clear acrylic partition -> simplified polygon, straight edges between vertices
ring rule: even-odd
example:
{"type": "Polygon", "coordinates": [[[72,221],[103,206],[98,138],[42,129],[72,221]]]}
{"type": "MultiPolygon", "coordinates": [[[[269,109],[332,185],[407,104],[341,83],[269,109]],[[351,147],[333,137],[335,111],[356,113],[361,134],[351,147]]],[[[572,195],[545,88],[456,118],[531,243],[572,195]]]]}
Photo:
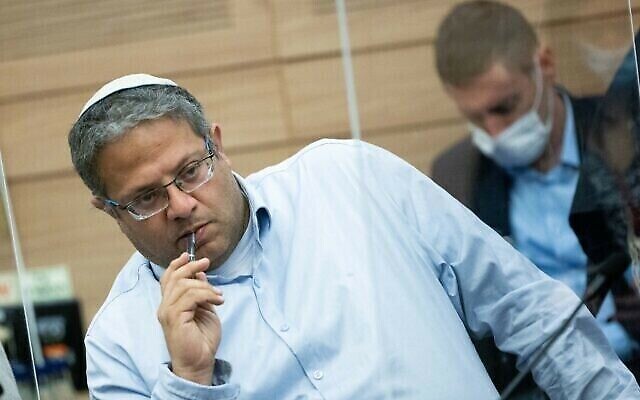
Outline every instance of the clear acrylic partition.
{"type": "MultiPolygon", "coordinates": [[[[25,263],[29,272],[62,265],[69,273],[73,288],[73,299],[79,307],[83,334],[106,297],[117,274],[134,249],[109,217],[91,207],[88,192],[72,169],[67,142],[67,133],[82,106],[102,84],[124,74],[144,72],[172,79],[192,92],[203,104],[208,117],[221,125],[225,152],[233,162],[233,169],[244,176],[280,161],[320,137],[348,137],[349,133],[337,20],[333,1],[271,0],[181,2],[147,0],[134,2],[119,1],[96,3],[68,1],[62,5],[43,1],[4,3],[0,5],[3,23],[0,29],[0,69],[5,72],[0,79],[0,117],[9,129],[0,131],[14,202],[16,221],[21,233],[25,263]]],[[[87,398],[80,348],[72,348],[76,363],[72,370],[77,399],[87,398]]],[[[42,400],[54,398],[51,390],[41,390],[42,400]]],[[[65,326],[67,333],[76,328],[65,326]]],[[[45,348],[45,359],[51,353],[45,348]]]]}
{"type": "MultiPolygon", "coordinates": [[[[12,211],[11,198],[7,188],[7,182],[2,161],[2,156],[0,153],[0,342],[4,351],[0,357],[6,357],[13,372],[19,394],[23,400],[30,400],[39,398],[38,388],[36,383],[34,355],[29,333],[33,326],[33,309],[29,299],[24,296],[24,273],[15,223],[15,217],[12,211]]],[[[7,387],[2,390],[8,396],[15,396],[15,387],[7,387]]],[[[3,375],[9,371],[2,371],[3,375]]],[[[4,360],[0,360],[4,364],[4,360]]]]}
{"type": "MultiPolygon", "coordinates": [[[[603,1],[599,0],[508,0],[504,2],[520,10],[533,25],[541,43],[550,46],[555,64],[555,83],[560,90],[576,98],[595,97],[601,100],[591,114],[584,117],[584,140],[577,145],[583,161],[573,179],[594,181],[595,189],[581,194],[581,203],[574,206],[575,212],[584,212],[583,206],[598,209],[601,220],[583,219],[576,222],[577,237],[568,224],[568,214],[557,228],[575,237],[569,241],[580,252],[582,246],[593,246],[595,255],[627,248],[632,255],[640,253],[640,218],[639,137],[638,72],[633,46],[640,22],[640,0],[603,1]],[[603,236],[609,242],[605,251],[597,242],[603,236]]],[[[344,6],[346,24],[341,27],[341,40],[346,81],[345,88],[352,137],[380,146],[400,156],[428,176],[433,176],[434,160],[469,138],[467,123],[441,84],[435,66],[434,45],[437,28],[447,12],[460,1],[336,1],[338,12],[344,6]]],[[[468,206],[471,204],[466,186],[478,171],[462,171],[453,167],[440,171],[453,179],[451,193],[468,206]]],[[[381,237],[373,233],[367,237],[354,238],[350,246],[365,261],[375,260],[383,247],[381,237]]],[[[587,277],[585,256],[569,256],[571,260],[583,260],[573,286],[578,295],[583,295],[587,277]]],[[[380,351],[391,356],[416,347],[416,343],[386,343],[380,340],[380,351]]],[[[632,342],[640,330],[640,321],[623,324],[624,334],[632,342]]],[[[637,362],[627,349],[613,346],[632,369],[637,362]]],[[[364,194],[367,185],[377,179],[364,167],[360,172],[364,194]]],[[[410,291],[400,294],[382,286],[371,289],[383,296],[411,295],[410,291]]],[[[353,204],[366,212],[371,205],[364,195],[353,204]]],[[[372,228],[378,224],[377,215],[372,211],[369,216],[372,228]]],[[[373,315],[386,313],[367,306],[366,312],[373,315]]],[[[565,205],[567,215],[572,203],[569,196],[565,205]]],[[[482,360],[489,366],[496,358],[482,360]]],[[[605,303],[615,308],[609,296],[605,303]]],[[[538,217],[541,225],[545,219],[545,214],[538,217]]],[[[632,278],[630,268],[627,272],[629,283],[632,278]]],[[[370,320],[385,321],[383,316],[370,320]]],[[[637,266],[640,255],[633,257],[637,266]]],[[[381,381],[386,372],[380,371],[381,381]]],[[[393,398],[390,388],[387,397],[393,398]]]]}

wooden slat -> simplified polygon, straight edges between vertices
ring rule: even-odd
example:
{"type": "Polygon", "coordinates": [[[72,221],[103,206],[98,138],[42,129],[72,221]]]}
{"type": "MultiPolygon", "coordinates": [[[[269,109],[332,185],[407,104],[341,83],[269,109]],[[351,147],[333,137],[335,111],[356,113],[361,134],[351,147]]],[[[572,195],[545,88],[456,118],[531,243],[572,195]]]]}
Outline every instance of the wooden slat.
{"type": "MultiPolygon", "coordinates": [[[[177,79],[178,83],[189,89],[203,104],[210,119],[221,122],[225,146],[230,147],[281,140],[288,136],[282,106],[277,67],[262,67],[235,71],[177,79]]],[[[68,149],[67,138],[68,131],[82,106],[97,88],[26,101],[0,105],[0,120],[4,121],[0,133],[0,147],[5,158],[7,173],[11,178],[70,170],[72,168],[68,149]]]]}
{"type": "MultiPolygon", "coordinates": [[[[348,13],[349,25],[352,48],[357,49],[363,47],[389,44],[432,37],[439,21],[452,3],[460,0],[445,1],[398,1],[396,5],[390,5],[385,2],[383,6],[362,8],[348,13]]],[[[278,54],[283,57],[295,57],[327,52],[337,52],[340,47],[336,12],[320,12],[313,1],[275,0],[275,18],[277,37],[278,54]]]]}
{"type": "MultiPolygon", "coordinates": [[[[431,46],[423,45],[400,49],[361,54],[354,57],[354,71],[362,130],[382,129],[400,125],[454,118],[458,117],[457,111],[450,100],[445,95],[435,71],[431,46]]],[[[285,78],[291,102],[294,135],[297,137],[316,136],[349,131],[344,78],[341,69],[342,65],[339,57],[290,64],[285,67],[285,78]]]]}
{"type": "Polygon", "coordinates": [[[306,62],[284,65],[284,79],[288,97],[290,100],[293,135],[297,137],[327,135],[333,132],[346,132],[348,128],[348,120],[346,96],[342,65],[338,58],[333,57],[306,62]]]}
{"type": "MultiPolygon", "coordinates": [[[[398,42],[425,41],[433,40],[439,23],[452,6],[461,0],[439,1],[428,0],[418,1],[401,0],[393,2],[369,0],[357,2],[359,7],[350,7],[348,15],[352,49],[391,45],[398,42]],[[369,6],[363,5],[359,3],[369,3],[369,6]]],[[[317,7],[317,1],[275,0],[275,21],[276,25],[278,54],[284,57],[297,57],[329,52],[336,52],[340,49],[336,12],[326,12],[327,6],[317,7]]],[[[550,1],[546,0],[510,0],[506,2],[518,8],[535,24],[556,22],[568,19],[589,18],[603,14],[615,13],[624,14],[627,6],[627,1],[573,0],[550,1]]],[[[348,9],[350,2],[346,1],[348,9]]]]}
{"type": "MultiPolygon", "coordinates": [[[[39,92],[81,87],[95,87],[117,76],[141,71],[161,75],[174,75],[190,71],[242,64],[260,62],[273,58],[270,18],[267,8],[263,1],[253,0],[231,1],[231,16],[234,22],[230,28],[221,30],[214,29],[204,32],[139,41],[132,37],[120,44],[15,60],[0,63],[0,101],[6,101],[15,96],[32,95],[39,92]]],[[[75,36],[90,35],[92,32],[72,31],[75,36]]],[[[74,27],[61,27],[61,29],[74,29],[74,27]]],[[[114,27],[126,31],[126,27],[114,27]]],[[[46,43],[47,37],[41,39],[46,43]]]]}
{"type": "Polygon", "coordinates": [[[0,54],[0,61],[41,56],[138,41],[230,28],[234,23],[229,0],[194,2],[166,0],[144,0],[132,2],[125,0],[105,0],[98,2],[88,2],[80,0],[64,0],[60,1],[38,0],[34,1],[6,2],[0,4],[0,46],[3,50],[0,54]]]}

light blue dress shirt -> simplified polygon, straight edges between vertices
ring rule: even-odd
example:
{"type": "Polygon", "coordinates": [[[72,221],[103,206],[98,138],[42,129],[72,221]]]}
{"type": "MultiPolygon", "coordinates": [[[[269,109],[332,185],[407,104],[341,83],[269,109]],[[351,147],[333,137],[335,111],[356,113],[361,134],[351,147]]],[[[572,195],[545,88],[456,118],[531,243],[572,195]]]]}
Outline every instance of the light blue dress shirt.
{"type": "MultiPolygon", "coordinates": [[[[222,340],[216,357],[231,362],[233,372],[225,385],[202,386],[174,376],[167,366],[169,356],[156,312],[161,299],[158,278],[164,271],[136,252],[120,272],[106,301],[93,320],[86,337],[89,389],[94,398],[107,400],[172,399],[456,399],[496,399],[498,395],[474,349],[466,329],[479,337],[493,333],[500,348],[518,354],[521,366],[527,363],[535,350],[557,328],[578,299],[566,286],[547,277],[487,226],[415,168],[382,149],[361,142],[323,140],[306,147],[290,159],[243,179],[236,177],[250,202],[250,224],[229,260],[207,277],[224,291],[225,304],[216,308],[222,323],[222,340]]],[[[639,399],[640,391],[634,379],[615,355],[585,307],[533,372],[539,384],[557,399],[639,399]]]]}
{"type": "MultiPolygon", "coordinates": [[[[569,97],[563,94],[566,113],[563,146],[559,164],[545,174],[531,168],[508,170],[513,178],[513,185],[510,192],[510,220],[514,246],[548,275],[565,283],[579,296],[583,295],[586,287],[586,275],[587,257],[583,251],[575,234],[569,224],[569,217],[579,175],[580,160],[573,111],[569,97]]],[[[617,354],[623,359],[629,358],[633,349],[637,346],[618,322],[609,320],[616,311],[611,293],[605,299],[597,316],[598,322],[617,354]]]]}

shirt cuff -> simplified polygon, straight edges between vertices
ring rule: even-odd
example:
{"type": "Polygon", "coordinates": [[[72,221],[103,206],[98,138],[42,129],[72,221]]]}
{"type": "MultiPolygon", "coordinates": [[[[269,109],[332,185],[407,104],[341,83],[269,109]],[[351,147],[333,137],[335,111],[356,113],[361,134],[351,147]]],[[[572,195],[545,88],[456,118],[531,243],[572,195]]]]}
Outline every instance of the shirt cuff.
{"type": "Polygon", "coordinates": [[[228,383],[231,375],[231,364],[227,361],[216,359],[214,367],[213,386],[209,386],[201,385],[191,381],[186,380],[174,374],[170,369],[170,365],[166,364],[161,367],[159,377],[153,391],[153,398],[161,399],[192,400],[204,399],[219,400],[231,400],[236,399],[240,392],[240,385],[228,383]]]}

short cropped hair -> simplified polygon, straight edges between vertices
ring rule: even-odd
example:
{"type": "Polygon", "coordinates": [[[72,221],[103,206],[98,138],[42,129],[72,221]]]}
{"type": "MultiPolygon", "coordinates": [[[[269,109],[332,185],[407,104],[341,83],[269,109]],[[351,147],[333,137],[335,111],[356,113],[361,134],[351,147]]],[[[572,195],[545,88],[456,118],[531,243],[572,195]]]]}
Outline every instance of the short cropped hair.
{"type": "Polygon", "coordinates": [[[174,120],[187,122],[195,133],[206,138],[210,131],[210,124],[205,117],[203,108],[194,96],[181,87],[160,85],[149,85],[123,90],[112,94],[93,105],[82,114],[70,130],[68,138],[72,161],[76,170],[87,187],[97,196],[106,197],[105,186],[97,170],[97,163],[99,155],[104,146],[114,142],[143,122],[155,120],[166,117],[174,120]]]}
{"type": "Polygon", "coordinates": [[[538,38],[532,26],[519,11],[507,5],[492,1],[481,0],[462,3],[454,7],[441,23],[438,30],[435,46],[436,67],[441,80],[446,84],[458,87],[466,85],[486,71],[497,62],[501,62],[509,69],[527,71],[533,67],[533,56],[538,44],[538,38]]]}

